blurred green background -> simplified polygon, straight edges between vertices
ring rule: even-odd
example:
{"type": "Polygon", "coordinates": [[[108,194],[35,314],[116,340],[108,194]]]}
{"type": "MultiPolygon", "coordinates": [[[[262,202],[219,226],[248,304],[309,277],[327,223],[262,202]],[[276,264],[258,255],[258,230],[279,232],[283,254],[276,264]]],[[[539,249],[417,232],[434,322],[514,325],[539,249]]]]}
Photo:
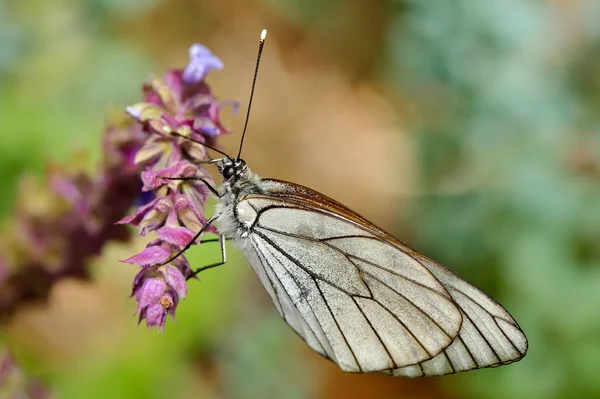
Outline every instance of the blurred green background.
{"type": "MultiPolygon", "coordinates": [[[[149,74],[185,65],[190,43],[204,43],[225,62],[225,69],[207,78],[218,98],[247,101],[258,36],[263,27],[270,29],[244,156],[257,173],[306,184],[343,202],[494,296],[513,314],[530,339],[527,358],[513,365],[436,379],[409,380],[378,375],[348,375],[310,351],[279,318],[255,276],[231,248],[229,265],[202,274],[200,283],[191,282],[189,297],[179,305],[177,323],[168,322],[164,335],[136,326],[134,301],[127,298],[136,267],[117,262],[141,250],[146,241],[107,246],[102,256],[89,265],[95,277],[93,283],[62,281],[55,286],[48,303],[27,304],[3,324],[0,335],[28,376],[41,380],[56,398],[332,398],[600,398],[600,393],[600,97],[600,2],[593,0],[455,0],[451,1],[181,0],[0,0],[0,149],[0,219],[8,223],[18,202],[17,187],[24,173],[44,174],[48,161],[69,165],[73,157],[92,171],[102,155],[100,143],[106,115],[140,99],[141,84],[149,74]]],[[[218,250],[206,246],[190,250],[190,262],[196,266],[213,262],[218,250]]],[[[244,122],[241,115],[223,115],[226,125],[238,132],[244,122]]],[[[240,135],[233,134],[220,142],[225,149],[234,149],[240,135]]]]}

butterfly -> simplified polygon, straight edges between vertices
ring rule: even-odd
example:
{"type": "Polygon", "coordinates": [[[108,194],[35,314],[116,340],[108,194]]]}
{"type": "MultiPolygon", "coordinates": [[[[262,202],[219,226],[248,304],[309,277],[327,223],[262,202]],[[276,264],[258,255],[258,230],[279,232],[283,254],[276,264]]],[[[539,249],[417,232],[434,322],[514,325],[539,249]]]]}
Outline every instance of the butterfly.
{"type": "Polygon", "coordinates": [[[240,157],[241,145],[238,157],[231,157],[220,151],[225,157],[214,161],[223,180],[219,188],[209,187],[219,200],[216,211],[196,237],[200,236],[209,225],[215,223],[219,232],[223,262],[199,268],[197,272],[226,263],[225,240],[230,239],[241,251],[257,275],[280,315],[313,350],[334,362],[345,372],[383,372],[398,376],[435,376],[512,363],[525,356],[528,346],[527,338],[513,317],[499,304],[486,294],[436,262],[416,251],[342,204],[309,188],[286,181],[261,178],[252,172],[240,157]]]}

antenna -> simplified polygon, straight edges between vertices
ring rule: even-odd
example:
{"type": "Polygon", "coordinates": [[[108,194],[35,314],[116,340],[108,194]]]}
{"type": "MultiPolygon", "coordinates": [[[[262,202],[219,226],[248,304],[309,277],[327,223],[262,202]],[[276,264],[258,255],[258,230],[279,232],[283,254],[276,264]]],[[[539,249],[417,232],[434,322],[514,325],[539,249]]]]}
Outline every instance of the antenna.
{"type": "Polygon", "coordinates": [[[250,97],[247,112],[241,139],[239,151],[237,157],[238,158],[240,157],[243,145],[245,135],[249,119],[250,112],[254,93],[256,81],[260,63],[262,53],[267,32],[264,28],[261,33],[256,64],[254,74],[250,95],[250,97]]]}

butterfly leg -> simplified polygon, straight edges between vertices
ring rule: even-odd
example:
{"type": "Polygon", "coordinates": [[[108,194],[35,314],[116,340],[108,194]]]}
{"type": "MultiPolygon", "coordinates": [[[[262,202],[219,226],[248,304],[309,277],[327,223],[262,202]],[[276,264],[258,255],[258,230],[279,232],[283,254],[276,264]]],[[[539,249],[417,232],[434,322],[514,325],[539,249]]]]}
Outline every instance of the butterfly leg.
{"type": "MultiPolygon", "coordinates": [[[[220,242],[221,239],[219,238],[211,238],[209,239],[204,239],[200,241],[201,245],[203,243],[216,242],[220,242]]],[[[226,237],[225,240],[228,241],[232,240],[234,238],[230,238],[226,237]]]]}
{"type": "Polygon", "coordinates": [[[221,214],[216,214],[209,218],[198,232],[188,243],[183,249],[179,251],[173,256],[167,260],[159,264],[160,266],[165,265],[171,262],[181,255],[195,243],[195,242],[204,232],[221,214]]]}
{"type": "Polygon", "coordinates": [[[157,176],[160,178],[167,180],[174,180],[185,181],[189,180],[202,181],[213,194],[220,198],[222,197],[222,194],[204,178],[196,176],[186,177],[173,177],[157,176]]]}
{"type": "Polygon", "coordinates": [[[186,278],[189,279],[195,276],[202,271],[219,266],[224,265],[227,261],[226,256],[226,252],[225,243],[226,239],[224,235],[220,235],[218,239],[220,243],[221,253],[222,258],[221,262],[216,263],[205,266],[202,267],[195,270],[192,275],[186,278]]]}

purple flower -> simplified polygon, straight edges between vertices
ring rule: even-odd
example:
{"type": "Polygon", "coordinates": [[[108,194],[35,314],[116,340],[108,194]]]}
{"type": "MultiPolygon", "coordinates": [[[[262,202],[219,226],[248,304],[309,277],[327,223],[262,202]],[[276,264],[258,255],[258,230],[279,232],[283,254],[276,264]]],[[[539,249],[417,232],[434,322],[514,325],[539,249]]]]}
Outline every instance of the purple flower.
{"type": "Polygon", "coordinates": [[[161,278],[147,278],[143,283],[139,289],[137,290],[135,295],[138,303],[138,307],[136,311],[136,314],[147,307],[156,303],[161,299],[167,287],[165,280],[161,278]]]}
{"type": "Polygon", "coordinates": [[[40,381],[29,378],[6,349],[0,350],[0,395],[4,398],[20,398],[43,399],[48,398],[52,396],[45,386],[40,381]]]}
{"type": "Polygon", "coordinates": [[[202,45],[198,44],[195,44],[190,47],[189,52],[190,61],[183,72],[182,79],[185,84],[192,84],[197,82],[203,80],[207,72],[211,70],[222,69],[223,65],[222,61],[211,53],[209,49],[202,45]]]}
{"type": "Polygon", "coordinates": [[[195,233],[184,227],[176,226],[165,226],[157,230],[158,237],[163,241],[176,247],[185,247],[194,237],[195,233]]]}
{"type": "MultiPolygon", "coordinates": [[[[164,306],[160,303],[156,303],[146,308],[141,312],[140,311],[139,323],[146,319],[147,328],[157,327],[160,333],[164,331],[164,327],[166,320],[166,315],[167,313],[164,306]]],[[[167,303],[168,307],[172,304],[167,303]]]]}
{"type": "Polygon", "coordinates": [[[143,307],[139,312],[139,318],[138,323],[140,323],[144,320],[146,320],[146,324],[148,328],[157,327],[158,331],[163,333],[167,315],[171,315],[172,318],[175,319],[174,315],[178,304],[179,298],[178,294],[171,289],[167,288],[161,295],[146,306],[143,307]]]}
{"type": "Polygon", "coordinates": [[[127,259],[122,261],[123,263],[136,264],[143,266],[149,266],[159,264],[167,260],[171,254],[171,248],[167,246],[156,245],[156,241],[160,243],[160,240],[156,240],[151,243],[141,252],[127,259]]]}
{"type": "Polygon", "coordinates": [[[98,169],[93,175],[81,171],[74,165],[51,165],[44,179],[35,179],[31,176],[25,176],[21,179],[18,196],[19,200],[12,223],[15,234],[0,236],[1,257],[0,286],[0,313],[8,315],[26,302],[45,300],[55,284],[66,278],[89,279],[90,275],[86,266],[89,259],[96,257],[102,252],[104,245],[112,241],[127,241],[131,233],[123,226],[114,225],[115,221],[123,218],[139,196],[141,167],[132,163],[132,155],[141,147],[143,138],[140,126],[128,117],[113,117],[106,128],[103,139],[103,157],[98,169]]]}
{"type": "MultiPolygon", "coordinates": [[[[141,207],[134,214],[124,218],[117,222],[119,224],[130,224],[139,227],[139,234],[145,236],[149,232],[163,230],[163,227],[168,227],[172,229],[184,228],[192,232],[190,238],[194,235],[193,231],[199,231],[206,222],[205,216],[200,212],[195,204],[196,203],[203,207],[205,201],[197,202],[198,198],[206,200],[206,196],[203,195],[197,196],[197,192],[192,189],[186,189],[185,194],[176,194],[173,192],[167,196],[157,198],[148,204],[141,207]]],[[[213,226],[209,226],[208,232],[217,232],[213,226]]],[[[179,234],[174,231],[173,234],[179,234]]],[[[167,232],[166,235],[171,234],[167,232]]]]}
{"type": "Polygon", "coordinates": [[[177,267],[166,265],[158,269],[163,275],[166,282],[172,288],[180,298],[184,298],[187,294],[187,290],[186,279],[181,271],[177,267]]]}
{"type": "Polygon", "coordinates": [[[139,322],[145,320],[148,328],[156,326],[162,332],[166,319],[168,313],[173,317],[180,298],[184,298],[187,294],[186,275],[192,275],[186,260],[179,261],[177,266],[155,264],[165,261],[171,255],[169,246],[156,239],[141,253],[125,261],[127,263],[137,263],[142,266],[140,272],[136,275],[132,287],[132,293],[138,304],[135,314],[139,314],[139,322]]]}
{"type": "MultiPolygon", "coordinates": [[[[179,161],[165,168],[157,170],[149,170],[142,172],[141,177],[144,184],[142,188],[143,191],[154,190],[164,185],[170,185],[171,190],[176,190],[180,184],[187,184],[187,182],[183,180],[169,180],[163,178],[184,178],[197,176],[202,177],[208,180],[212,180],[209,174],[197,166],[187,161],[179,161]]],[[[201,186],[206,186],[202,182],[201,186]]]]}
{"type": "MultiPolygon", "coordinates": [[[[207,220],[203,214],[206,200],[210,192],[205,184],[213,184],[211,176],[197,161],[207,160],[206,148],[201,143],[209,142],[213,146],[217,137],[228,132],[221,124],[219,118],[220,104],[212,95],[210,89],[203,79],[208,71],[222,68],[222,62],[203,46],[195,45],[190,48],[190,62],[184,70],[171,70],[160,79],[153,79],[144,86],[144,101],[127,107],[126,112],[136,120],[145,136],[145,142],[133,157],[135,164],[142,165],[145,169],[141,174],[142,190],[154,192],[154,199],[117,223],[136,225],[141,236],[154,231],[158,239],[149,243],[143,251],[122,262],[140,265],[140,269],[132,285],[132,295],[136,298],[139,321],[145,320],[148,327],[156,327],[163,332],[167,314],[173,317],[180,299],[185,298],[187,291],[186,279],[195,277],[186,258],[179,254],[191,241],[207,220]]],[[[206,232],[216,232],[216,228],[210,225],[206,232]]]]}

